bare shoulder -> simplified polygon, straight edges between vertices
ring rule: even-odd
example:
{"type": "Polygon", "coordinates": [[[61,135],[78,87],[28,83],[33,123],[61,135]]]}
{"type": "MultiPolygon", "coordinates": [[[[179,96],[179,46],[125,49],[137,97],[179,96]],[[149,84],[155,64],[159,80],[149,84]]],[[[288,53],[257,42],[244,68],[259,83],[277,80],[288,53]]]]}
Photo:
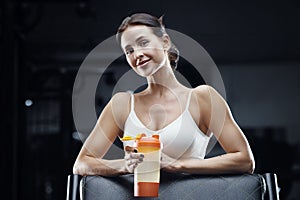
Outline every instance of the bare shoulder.
{"type": "Polygon", "coordinates": [[[130,109],[130,93],[124,92],[119,92],[115,94],[114,94],[112,98],[111,97],[111,102],[110,102],[113,115],[114,113],[115,118],[117,118],[120,123],[121,121],[121,123],[125,121],[129,113],[130,109]]]}
{"type": "Polygon", "coordinates": [[[114,94],[112,98],[112,101],[118,103],[122,103],[123,101],[123,103],[129,100],[130,98],[130,93],[124,92],[119,92],[115,94],[114,94]]]}
{"type": "Polygon", "coordinates": [[[213,99],[211,98],[216,99],[223,100],[222,96],[220,95],[216,89],[211,86],[207,85],[201,85],[197,87],[193,90],[196,92],[194,92],[195,94],[198,98],[199,99],[206,102],[206,101],[210,101],[213,99]]]}
{"type": "Polygon", "coordinates": [[[213,90],[215,89],[208,85],[201,85],[193,89],[194,96],[195,95],[196,95],[198,99],[202,101],[202,102],[206,102],[210,100],[210,96],[211,90],[213,90]]]}
{"type": "Polygon", "coordinates": [[[130,93],[124,92],[119,92],[115,94],[114,94],[112,98],[111,99],[111,105],[112,107],[117,109],[118,108],[122,109],[118,111],[120,111],[128,106],[129,106],[130,98],[130,93]]]}
{"type": "Polygon", "coordinates": [[[220,133],[220,129],[221,131],[224,123],[219,123],[228,117],[230,117],[230,115],[225,115],[230,113],[229,109],[226,102],[220,94],[212,86],[206,85],[201,85],[194,89],[195,90],[194,94],[197,98],[200,108],[202,119],[201,123],[205,125],[208,128],[215,134],[220,133]]]}

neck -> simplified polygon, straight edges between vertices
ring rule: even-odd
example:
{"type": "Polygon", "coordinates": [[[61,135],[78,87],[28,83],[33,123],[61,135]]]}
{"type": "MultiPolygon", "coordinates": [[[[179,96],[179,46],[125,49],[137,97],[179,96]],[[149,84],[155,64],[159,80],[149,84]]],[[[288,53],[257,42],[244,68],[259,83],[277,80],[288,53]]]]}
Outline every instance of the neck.
{"type": "Polygon", "coordinates": [[[177,80],[173,71],[170,66],[166,66],[162,67],[156,72],[152,75],[148,77],[147,76],[148,87],[147,89],[152,93],[159,93],[161,96],[166,90],[173,90],[177,88],[182,86],[177,80]]]}

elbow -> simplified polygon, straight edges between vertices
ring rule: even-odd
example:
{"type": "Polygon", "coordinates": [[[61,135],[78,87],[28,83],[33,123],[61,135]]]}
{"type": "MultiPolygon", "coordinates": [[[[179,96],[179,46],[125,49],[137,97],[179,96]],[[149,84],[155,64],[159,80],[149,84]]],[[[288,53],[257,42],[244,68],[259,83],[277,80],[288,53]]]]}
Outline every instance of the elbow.
{"type": "Polygon", "coordinates": [[[247,160],[244,165],[245,165],[244,172],[246,173],[253,174],[255,169],[255,162],[253,158],[251,158],[247,159],[247,160]]]}
{"type": "Polygon", "coordinates": [[[251,174],[253,174],[255,169],[255,161],[253,157],[252,159],[250,159],[249,171],[247,171],[251,174]]]}
{"type": "Polygon", "coordinates": [[[73,166],[73,174],[84,176],[88,175],[88,165],[85,163],[79,160],[76,160],[76,161],[73,166]]]}
{"type": "Polygon", "coordinates": [[[75,162],[75,164],[73,166],[73,174],[81,175],[80,172],[77,162],[75,162]]]}
{"type": "Polygon", "coordinates": [[[80,169],[79,165],[80,164],[76,161],[74,165],[73,166],[73,174],[79,175],[83,175],[80,169]]]}
{"type": "Polygon", "coordinates": [[[236,172],[241,173],[245,173],[252,174],[254,173],[255,165],[255,161],[253,157],[254,156],[250,156],[246,154],[247,155],[243,154],[240,154],[240,156],[238,160],[236,160],[236,172]]]}

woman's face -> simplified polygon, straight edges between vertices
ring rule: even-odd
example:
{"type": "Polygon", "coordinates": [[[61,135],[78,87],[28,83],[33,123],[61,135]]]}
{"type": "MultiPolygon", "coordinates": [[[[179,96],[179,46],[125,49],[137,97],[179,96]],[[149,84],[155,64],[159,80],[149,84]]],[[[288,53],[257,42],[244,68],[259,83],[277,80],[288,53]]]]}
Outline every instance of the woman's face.
{"type": "Polygon", "coordinates": [[[121,46],[126,55],[127,61],[136,73],[144,77],[150,76],[156,72],[160,68],[168,63],[167,54],[166,50],[170,41],[166,35],[161,38],[157,36],[153,33],[152,29],[144,25],[136,25],[134,26],[129,26],[123,33],[121,39],[121,46]]]}

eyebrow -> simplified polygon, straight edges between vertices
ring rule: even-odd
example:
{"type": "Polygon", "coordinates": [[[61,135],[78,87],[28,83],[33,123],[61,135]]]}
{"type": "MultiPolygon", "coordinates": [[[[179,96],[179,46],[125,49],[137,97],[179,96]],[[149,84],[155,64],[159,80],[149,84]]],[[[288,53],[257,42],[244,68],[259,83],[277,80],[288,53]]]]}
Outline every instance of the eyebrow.
{"type": "MultiPolygon", "coordinates": [[[[134,41],[137,42],[142,39],[146,37],[143,35],[140,36],[134,41]]],[[[125,50],[129,47],[131,47],[131,45],[126,45],[124,48],[125,50]]]]}

